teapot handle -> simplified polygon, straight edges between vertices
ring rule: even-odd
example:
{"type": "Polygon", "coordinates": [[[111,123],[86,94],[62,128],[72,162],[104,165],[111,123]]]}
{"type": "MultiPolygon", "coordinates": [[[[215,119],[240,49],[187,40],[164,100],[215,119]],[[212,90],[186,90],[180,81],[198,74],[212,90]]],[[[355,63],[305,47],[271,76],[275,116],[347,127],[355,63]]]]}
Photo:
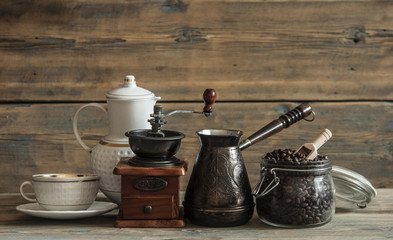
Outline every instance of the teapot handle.
{"type": "Polygon", "coordinates": [[[92,150],[92,148],[88,147],[82,140],[80,136],[77,128],[77,124],[80,112],[82,110],[87,107],[96,107],[107,113],[107,110],[101,105],[97,103],[90,103],[85,105],[84,105],[77,110],[74,116],[73,121],[73,129],[75,137],[78,142],[86,151],[91,152],[92,150]]]}

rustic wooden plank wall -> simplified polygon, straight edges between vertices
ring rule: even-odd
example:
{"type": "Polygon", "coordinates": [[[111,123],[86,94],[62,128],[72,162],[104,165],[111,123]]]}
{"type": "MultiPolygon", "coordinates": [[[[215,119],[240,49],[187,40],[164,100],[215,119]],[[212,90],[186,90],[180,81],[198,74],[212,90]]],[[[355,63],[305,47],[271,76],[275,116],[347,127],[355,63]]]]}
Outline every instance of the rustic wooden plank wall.
{"type": "MultiPolygon", "coordinates": [[[[219,101],[215,106],[215,115],[208,119],[195,116],[173,116],[165,129],[175,129],[187,134],[178,156],[187,157],[192,165],[200,145],[194,131],[207,127],[241,129],[247,135],[304,101],[310,102],[317,114],[317,120],[311,123],[304,121],[243,152],[252,186],[258,181],[259,157],[276,148],[295,148],[304,142],[311,140],[325,127],[332,130],[334,137],[320,150],[332,159],[334,164],[352,169],[366,176],[377,187],[393,187],[393,80],[393,1],[312,0],[292,1],[286,0],[248,1],[193,0],[117,1],[69,0],[34,1],[26,0],[5,0],[0,3],[0,192],[17,192],[20,183],[34,173],[67,171],[80,172],[89,171],[89,155],[77,144],[72,131],[72,116],[79,106],[88,102],[100,102],[105,105],[105,92],[119,86],[124,76],[131,73],[136,76],[138,85],[150,90],[162,97],[164,109],[201,109],[201,93],[208,87],[216,89],[219,101]]],[[[86,110],[78,124],[91,145],[108,132],[106,118],[100,111],[86,110]]],[[[182,180],[183,191],[189,178],[188,174],[182,180]]]]}

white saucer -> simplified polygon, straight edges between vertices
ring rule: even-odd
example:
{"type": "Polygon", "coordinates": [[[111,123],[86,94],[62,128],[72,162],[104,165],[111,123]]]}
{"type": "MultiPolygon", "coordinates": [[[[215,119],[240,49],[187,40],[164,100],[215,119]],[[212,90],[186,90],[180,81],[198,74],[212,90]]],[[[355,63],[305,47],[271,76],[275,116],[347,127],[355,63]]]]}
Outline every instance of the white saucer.
{"type": "Polygon", "coordinates": [[[118,207],[118,205],[114,203],[109,202],[95,201],[87,210],[77,211],[49,211],[44,209],[37,203],[32,203],[20,205],[16,207],[16,210],[32,216],[53,219],[77,219],[91,217],[100,215],[108,212],[118,207]]]}

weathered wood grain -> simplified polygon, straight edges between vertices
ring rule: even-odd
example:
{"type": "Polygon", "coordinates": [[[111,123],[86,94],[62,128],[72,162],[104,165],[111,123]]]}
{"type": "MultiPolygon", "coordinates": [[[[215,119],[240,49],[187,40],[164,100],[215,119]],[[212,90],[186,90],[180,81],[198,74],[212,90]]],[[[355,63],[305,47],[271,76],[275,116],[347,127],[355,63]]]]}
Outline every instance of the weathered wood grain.
{"type": "Polygon", "coordinates": [[[53,101],[103,101],[105,92],[120,85],[124,75],[134,73],[139,84],[169,101],[201,100],[201,93],[207,87],[217,88],[218,100],[233,101],[251,100],[262,101],[337,100],[393,100],[392,70],[393,54],[393,1],[359,1],[272,1],[223,1],[219,0],[149,1],[96,1],[90,0],[16,1],[6,0],[0,2],[0,101],[6,102],[53,101]]]}
{"type": "Polygon", "coordinates": [[[346,240],[353,239],[389,239],[393,237],[391,225],[393,218],[393,189],[377,189],[378,195],[367,208],[361,209],[354,206],[344,205],[338,202],[335,215],[330,223],[321,227],[302,229],[286,229],[270,227],[260,222],[255,214],[251,220],[244,226],[225,228],[211,228],[195,226],[189,223],[185,228],[174,229],[164,228],[160,229],[128,228],[119,229],[114,227],[117,211],[96,217],[78,220],[57,221],[32,217],[16,211],[14,207],[27,202],[18,194],[0,194],[0,213],[2,217],[0,221],[0,235],[3,240],[14,239],[100,239],[106,238],[111,239],[223,239],[330,239],[334,238],[346,240]]]}
{"type": "MultiPolygon", "coordinates": [[[[264,141],[257,144],[242,152],[245,161],[251,184],[255,185],[259,178],[259,159],[268,152],[278,148],[296,148],[305,142],[313,140],[324,128],[329,128],[333,134],[332,139],[321,148],[319,152],[330,157],[335,165],[346,167],[358,172],[368,178],[377,187],[393,187],[393,110],[392,103],[388,102],[310,103],[317,115],[317,119],[313,122],[301,121],[264,141]]],[[[89,154],[80,147],[73,134],[72,127],[72,119],[75,112],[82,104],[34,104],[18,105],[2,104],[0,108],[0,192],[19,192],[18,186],[33,174],[37,173],[60,172],[80,172],[89,171],[89,154]]],[[[183,132],[186,136],[179,151],[176,156],[188,159],[190,164],[186,176],[181,177],[181,189],[185,190],[200,144],[195,133],[198,129],[209,128],[227,128],[243,130],[246,137],[282,114],[295,107],[300,103],[293,102],[279,102],[275,103],[216,103],[213,116],[208,118],[198,115],[173,115],[167,119],[168,123],[164,128],[183,132]]],[[[90,146],[94,146],[100,137],[108,133],[106,116],[99,110],[87,109],[82,113],[78,124],[82,135],[90,146]]],[[[203,103],[162,103],[164,110],[175,109],[190,109],[197,110],[203,107],[203,103]]]]}

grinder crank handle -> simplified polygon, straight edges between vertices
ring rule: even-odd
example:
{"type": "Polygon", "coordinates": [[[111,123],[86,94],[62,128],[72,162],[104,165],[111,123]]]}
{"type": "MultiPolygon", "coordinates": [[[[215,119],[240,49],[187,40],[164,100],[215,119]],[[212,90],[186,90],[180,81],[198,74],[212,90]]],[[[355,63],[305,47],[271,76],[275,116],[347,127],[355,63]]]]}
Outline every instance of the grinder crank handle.
{"type": "Polygon", "coordinates": [[[211,115],[213,110],[213,107],[212,107],[216,100],[216,91],[213,89],[206,89],[203,94],[204,105],[203,112],[194,111],[188,110],[170,110],[165,112],[161,114],[162,108],[160,105],[155,105],[154,108],[154,114],[151,114],[151,117],[159,117],[163,119],[177,113],[199,114],[203,114],[207,117],[211,115]]]}
{"type": "MultiPolygon", "coordinates": [[[[243,150],[254,144],[259,142],[281,131],[285,128],[287,128],[293,124],[309,116],[312,112],[313,114],[311,106],[307,103],[303,103],[285,114],[280,116],[278,119],[274,120],[250,136],[245,140],[241,142],[239,146],[240,150],[243,150]]],[[[315,116],[314,114],[314,118],[308,121],[314,120],[315,116]]]]}
{"type": "MultiPolygon", "coordinates": [[[[211,115],[213,110],[212,106],[215,102],[216,98],[216,93],[214,89],[206,89],[203,94],[204,105],[203,112],[200,112],[188,110],[170,110],[163,113],[162,112],[162,106],[156,104],[154,107],[154,113],[150,114],[151,119],[148,119],[152,127],[152,131],[148,131],[148,136],[154,136],[163,137],[164,135],[162,131],[161,132],[161,127],[165,124],[166,124],[165,118],[177,113],[192,114],[203,114],[207,117],[211,115]]],[[[75,119],[74,121],[74,126],[75,124],[75,119]]],[[[74,127],[74,132],[75,130],[75,125],[74,127]]]]}

